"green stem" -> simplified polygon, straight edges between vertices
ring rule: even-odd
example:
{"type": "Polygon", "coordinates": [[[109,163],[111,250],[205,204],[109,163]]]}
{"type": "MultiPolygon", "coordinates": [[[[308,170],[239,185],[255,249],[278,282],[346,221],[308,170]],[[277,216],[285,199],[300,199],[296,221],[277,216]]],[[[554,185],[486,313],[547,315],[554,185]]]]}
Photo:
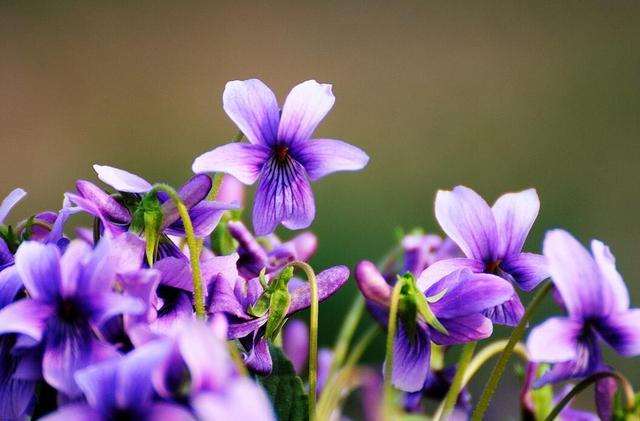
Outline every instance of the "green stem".
{"type": "Polygon", "coordinates": [[[296,267],[304,271],[310,286],[311,298],[309,330],[309,383],[309,415],[311,420],[317,420],[316,408],[317,370],[318,335],[319,301],[317,280],[314,271],[311,266],[304,262],[297,261],[291,263],[290,266],[296,267]]]}
{"type": "Polygon", "coordinates": [[[547,282],[540,290],[526,309],[525,313],[520,321],[513,331],[489,378],[486,384],[477,406],[472,416],[472,421],[482,421],[482,420],[494,394],[498,384],[505,370],[510,357],[516,345],[522,337],[525,331],[528,322],[543,300],[552,288],[553,283],[547,282]]]}
{"type": "MultiPolygon", "coordinates": [[[[468,385],[471,380],[479,370],[490,358],[499,353],[504,351],[508,342],[507,338],[495,342],[485,347],[476,354],[467,367],[462,383],[463,388],[468,385]]],[[[524,345],[519,341],[514,348],[513,352],[524,362],[528,362],[528,359],[524,345]]]]}
{"type": "Polygon", "coordinates": [[[568,394],[559,402],[556,405],[551,412],[546,418],[545,421],[553,421],[575,396],[592,384],[604,378],[611,377],[615,378],[622,387],[626,402],[626,409],[631,412],[635,406],[635,400],[633,388],[627,379],[620,373],[613,371],[603,372],[597,373],[583,380],[574,386],[568,394]]]}
{"type": "Polygon", "coordinates": [[[391,296],[387,334],[385,362],[384,372],[383,405],[383,419],[393,419],[393,387],[391,382],[393,369],[393,358],[395,342],[395,336],[397,321],[397,315],[401,290],[404,284],[403,278],[399,278],[394,287],[391,296]]]}
{"type": "Polygon", "coordinates": [[[227,344],[230,354],[235,365],[239,373],[243,376],[248,376],[248,371],[245,365],[242,357],[235,341],[228,341],[227,344]]]}
{"type": "Polygon", "coordinates": [[[360,321],[364,312],[365,306],[365,302],[364,297],[358,293],[343,323],[335,343],[333,351],[333,359],[327,379],[330,380],[341,366],[347,353],[349,345],[360,321]]]}
{"type": "Polygon", "coordinates": [[[184,226],[190,255],[190,260],[193,282],[195,311],[198,318],[204,320],[206,317],[202,280],[200,265],[200,246],[196,237],[191,219],[187,209],[177,192],[174,188],[166,184],[155,184],[149,193],[156,193],[160,191],[165,192],[172,200],[175,204],[184,226]]]}
{"type": "Polygon", "coordinates": [[[467,368],[470,363],[476,348],[478,342],[471,342],[464,345],[460,358],[457,369],[450,388],[446,396],[444,401],[439,408],[433,420],[439,421],[446,420],[453,409],[457,401],[459,393],[463,386],[463,381],[467,368]]]}

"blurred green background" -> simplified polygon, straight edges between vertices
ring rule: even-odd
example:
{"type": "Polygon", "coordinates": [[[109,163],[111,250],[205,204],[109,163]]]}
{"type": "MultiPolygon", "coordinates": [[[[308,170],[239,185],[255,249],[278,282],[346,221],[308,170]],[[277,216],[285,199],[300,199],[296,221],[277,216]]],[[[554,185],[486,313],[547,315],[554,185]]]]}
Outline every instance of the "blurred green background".
{"type": "MultiPolygon", "coordinates": [[[[0,196],[19,186],[30,192],[9,221],[41,209],[59,209],[64,191],[72,190],[77,178],[96,180],[90,165],[100,163],[126,168],[151,180],[179,183],[189,177],[193,157],[231,139],[236,129],[220,107],[225,81],[258,77],[272,87],[281,100],[295,83],[311,78],[334,84],[336,104],[316,135],[344,139],[365,149],[371,156],[370,166],[361,173],[333,175],[315,184],[318,212],[313,228],[321,240],[314,264],[318,269],[341,262],[352,267],[360,258],[377,259],[394,244],[394,227],[438,229],[432,212],[435,191],[465,183],[492,201],[502,192],[537,187],[543,207],[528,244],[529,251],[538,251],[546,229],[563,226],[585,242],[596,236],[611,245],[636,305],[640,305],[640,245],[638,167],[640,160],[640,1],[492,2],[359,1],[355,2],[70,2],[0,1],[0,196]]],[[[321,307],[321,342],[329,345],[355,291],[352,280],[347,288],[321,307]]],[[[513,379],[504,380],[491,418],[504,419],[504,414],[517,414],[513,379]]],[[[634,379],[640,378],[639,361],[611,358],[634,379]]],[[[379,341],[371,358],[382,355],[379,341]]],[[[546,312],[558,311],[549,299],[546,312]]]]}

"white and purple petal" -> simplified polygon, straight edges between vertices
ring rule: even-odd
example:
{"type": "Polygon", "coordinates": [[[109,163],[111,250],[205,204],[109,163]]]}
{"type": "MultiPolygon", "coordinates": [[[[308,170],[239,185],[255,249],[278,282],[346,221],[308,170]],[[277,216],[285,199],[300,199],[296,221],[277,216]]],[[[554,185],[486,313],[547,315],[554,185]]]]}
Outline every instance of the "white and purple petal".
{"type": "Polygon", "coordinates": [[[258,178],[265,163],[272,155],[271,149],[263,145],[257,144],[235,143],[230,143],[216,148],[197,157],[193,163],[192,168],[194,173],[222,172],[226,174],[230,174],[244,184],[249,185],[253,184],[258,178]]]}
{"type": "Polygon", "coordinates": [[[428,374],[430,367],[430,359],[431,349],[429,332],[427,327],[421,322],[417,323],[414,336],[410,337],[403,324],[400,322],[397,327],[395,336],[393,353],[392,374],[391,382],[397,388],[406,392],[415,392],[422,389],[428,374]]]}
{"type": "Polygon", "coordinates": [[[277,140],[289,145],[308,140],[316,128],[332,107],[335,101],[335,98],[331,90],[332,86],[328,84],[321,84],[314,80],[308,80],[295,86],[288,95],[284,103],[277,134],[277,140]]]}
{"type": "Polygon", "coordinates": [[[0,205],[0,225],[4,224],[4,220],[14,206],[28,194],[22,188],[17,188],[12,191],[5,197],[0,205]]]}
{"type": "Polygon", "coordinates": [[[95,164],[93,167],[98,176],[99,179],[106,184],[121,192],[134,193],[145,193],[152,189],[151,184],[142,178],[134,174],[128,172],[124,170],[109,166],[95,164]]]}
{"type": "Polygon", "coordinates": [[[582,321],[563,317],[552,317],[540,325],[533,328],[527,340],[527,350],[530,360],[537,362],[546,362],[550,363],[567,361],[576,357],[578,350],[578,341],[583,329],[582,321]]]}
{"type": "Polygon", "coordinates": [[[312,181],[316,181],[329,174],[340,171],[357,171],[362,169],[368,164],[369,156],[361,149],[342,141],[333,139],[315,139],[308,141],[299,143],[292,147],[292,154],[304,167],[309,177],[312,181]]]}
{"type": "Polygon", "coordinates": [[[519,253],[505,258],[499,266],[500,276],[512,281],[525,291],[531,291],[545,279],[549,277],[548,266],[544,256],[532,253],[519,253]]]}
{"type": "Polygon", "coordinates": [[[502,196],[496,201],[492,208],[495,219],[499,237],[498,247],[498,257],[502,257],[517,254],[521,252],[529,232],[538,214],[540,206],[540,202],[535,189],[530,189],[516,193],[509,193],[502,196]]]}

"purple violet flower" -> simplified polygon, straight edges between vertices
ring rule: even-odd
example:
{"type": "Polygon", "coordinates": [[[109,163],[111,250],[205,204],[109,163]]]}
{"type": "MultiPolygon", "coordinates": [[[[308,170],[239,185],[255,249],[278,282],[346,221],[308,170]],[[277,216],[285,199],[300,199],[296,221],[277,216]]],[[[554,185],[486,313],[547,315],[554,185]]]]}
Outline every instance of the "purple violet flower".
{"type": "Polygon", "coordinates": [[[564,230],[553,230],[546,234],[543,247],[544,256],[547,260],[552,280],[562,299],[568,315],[564,317],[553,317],[533,329],[526,343],[531,361],[554,363],[551,369],[534,383],[535,387],[568,379],[585,377],[607,368],[603,364],[598,342],[602,339],[623,356],[640,356],[640,309],[629,309],[629,294],[622,278],[616,269],[614,257],[606,245],[596,239],[591,242],[591,254],[573,237],[564,230]]]}
{"type": "Polygon", "coordinates": [[[254,203],[253,216],[254,231],[260,236],[272,233],[280,222],[287,228],[293,230],[307,228],[315,217],[315,205],[310,183],[336,171],[355,171],[365,167],[370,158],[362,150],[339,140],[329,139],[311,139],[312,133],[334,104],[335,99],[328,84],[320,84],[312,79],[294,87],[287,97],[281,113],[274,93],[263,83],[255,78],[244,81],[232,81],[227,83],[223,96],[223,106],[225,111],[251,143],[231,143],[216,148],[196,158],[192,167],[194,173],[223,172],[232,175],[245,184],[250,185],[260,179],[254,203]]]}
{"type": "MultiPolygon", "coordinates": [[[[475,341],[489,337],[493,328],[491,320],[483,315],[484,311],[508,300],[513,294],[514,290],[510,283],[495,275],[472,272],[468,269],[462,269],[451,273],[432,283],[418,286],[427,299],[443,294],[437,301],[427,304],[437,319],[446,329],[449,334],[444,334],[426,323],[422,316],[417,315],[415,320],[407,320],[400,309],[398,327],[396,331],[392,377],[392,382],[398,389],[408,392],[415,392],[421,390],[428,379],[431,341],[439,345],[452,345],[475,341]],[[415,325],[414,333],[410,331],[407,323],[415,325]]],[[[361,292],[367,300],[370,312],[383,327],[388,324],[388,313],[392,291],[392,287],[379,272],[375,265],[368,261],[363,261],[356,266],[355,277],[361,292]]]]}
{"type": "MultiPolygon", "coordinates": [[[[257,302],[264,290],[258,279],[254,278],[247,280],[239,277],[234,283],[220,276],[214,281],[210,292],[207,309],[210,314],[224,313],[229,321],[228,339],[239,339],[246,350],[245,362],[251,369],[260,374],[267,375],[272,371],[272,361],[268,346],[268,341],[266,335],[266,326],[270,313],[268,312],[260,317],[256,317],[249,314],[249,308],[257,302]]],[[[347,280],[349,276],[349,270],[344,266],[335,266],[317,274],[318,292],[319,301],[324,301],[333,295],[347,280]]],[[[310,288],[308,283],[304,283],[291,291],[290,301],[286,314],[286,318],[311,306],[310,288]]],[[[267,274],[266,278],[269,283],[272,277],[267,274]]]]}
{"type": "Polygon", "coordinates": [[[42,369],[44,379],[52,386],[67,396],[77,396],[80,392],[73,377],[75,371],[115,355],[115,350],[109,345],[99,340],[95,333],[111,318],[122,313],[143,311],[143,305],[139,300],[114,293],[111,288],[118,269],[135,268],[139,262],[128,262],[128,259],[137,259],[139,255],[131,252],[121,241],[126,235],[114,240],[105,237],[93,251],[83,242],[72,242],[62,257],[56,246],[30,242],[23,242],[16,254],[15,266],[30,298],[22,299],[7,306],[0,311],[0,334],[16,333],[24,335],[41,344],[44,350],[42,369]]]}
{"type": "MultiPolygon", "coordinates": [[[[516,284],[525,291],[530,291],[549,276],[542,255],[522,252],[526,238],[538,214],[540,204],[536,191],[531,189],[516,193],[509,193],[501,196],[491,208],[485,200],[472,190],[463,186],[459,186],[450,191],[439,191],[436,197],[435,206],[436,217],[443,230],[460,248],[466,257],[444,260],[434,263],[421,274],[418,280],[418,286],[433,282],[453,271],[466,268],[473,272],[494,274],[516,284]]],[[[495,323],[515,326],[524,313],[524,307],[515,291],[510,300],[486,311],[485,315],[495,323]]]]}

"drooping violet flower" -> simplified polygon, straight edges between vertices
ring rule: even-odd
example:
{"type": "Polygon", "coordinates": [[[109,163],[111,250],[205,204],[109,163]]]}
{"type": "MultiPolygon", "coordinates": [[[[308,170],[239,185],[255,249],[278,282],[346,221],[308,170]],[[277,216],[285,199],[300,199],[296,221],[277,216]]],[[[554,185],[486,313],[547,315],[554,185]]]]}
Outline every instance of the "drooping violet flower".
{"type": "MultiPolygon", "coordinates": [[[[467,269],[462,269],[451,273],[433,283],[420,285],[420,292],[429,300],[443,294],[437,301],[428,304],[435,317],[447,331],[447,335],[428,325],[421,314],[399,312],[399,321],[396,332],[393,360],[392,382],[398,389],[408,392],[415,392],[422,389],[428,377],[431,348],[431,341],[439,345],[451,345],[464,343],[486,338],[491,335],[493,326],[490,319],[484,316],[483,312],[510,299],[513,295],[514,291],[510,283],[494,275],[481,273],[474,273],[467,269]]],[[[387,326],[392,287],[371,262],[363,260],[356,268],[355,276],[360,290],[367,300],[369,310],[382,326],[387,326]]]]}
{"type": "Polygon", "coordinates": [[[182,400],[187,397],[200,420],[225,420],[229,419],[267,421],[274,421],[275,417],[268,398],[263,390],[249,378],[240,376],[236,369],[227,347],[226,338],[226,323],[223,316],[219,315],[208,325],[196,320],[183,320],[171,332],[170,337],[162,339],[168,346],[168,351],[163,360],[154,373],[153,382],[157,393],[164,398],[182,400]]]}
{"type": "Polygon", "coordinates": [[[192,168],[195,173],[222,172],[232,175],[245,184],[250,185],[259,180],[253,211],[253,223],[256,234],[260,236],[272,233],[280,222],[287,228],[293,230],[307,228],[315,217],[315,205],[310,183],[336,171],[355,171],[365,167],[369,158],[362,150],[339,140],[329,139],[311,139],[312,133],[334,104],[335,99],[328,84],[320,84],[312,79],[294,87],[286,99],[281,113],[274,93],[262,82],[256,79],[228,82],[223,95],[223,106],[226,113],[251,143],[232,143],[221,146],[198,157],[194,162],[192,168]]]}
{"type": "Polygon", "coordinates": [[[304,232],[285,242],[281,242],[274,234],[270,235],[261,243],[254,237],[241,221],[229,221],[227,227],[231,235],[238,243],[237,252],[239,256],[238,269],[240,275],[247,279],[257,277],[263,268],[268,273],[276,272],[295,260],[307,262],[317,249],[317,238],[312,232],[304,232]]]}
{"type": "MultiPolygon", "coordinates": [[[[115,235],[129,230],[133,219],[133,215],[142,196],[151,190],[151,184],[138,176],[122,170],[108,166],[94,165],[95,170],[101,180],[122,194],[127,194],[127,200],[117,200],[89,181],[79,180],[76,184],[77,193],[66,193],[66,197],[81,209],[99,219],[102,228],[115,235]]],[[[205,200],[211,188],[211,180],[208,176],[196,175],[178,189],[178,194],[184,203],[192,220],[194,230],[196,237],[205,237],[210,234],[218,223],[224,211],[237,208],[237,204],[227,204],[205,200]]],[[[175,204],[164,192],[159,192],[158,197],[161,203],[162,219],[160,231],[168,235],[185,236],[184,228],[175,204]]]]}
{"type": "MultiPolygon", "coordinates": [[[[463,186],[459,186],[450,191],[439,191],[436,197],[435,206],[436,217],[443,230],[462,250],[466,257],[440,261],[430,266],[418,279],[418,284],[428,284],[455,270],[467,268],[474,272],[494,274],[515,283],[523,290],[530,291],[549,276],[542,255],[522,252],[523,244],[539,212],[539,200],[535,190],[531,189],[516,193],[509,193],[500,197],[491,208],[475,191],[463,186]]],[[[487,310],[486,315],[495,323],[515,326],[524,313],[524,308],[516,292],[506,303],[487,310]]]]}
{"type": "Polygon", "coordinates": [[[122,358],[116,358],[90,366],[76,372],[75,377],[77,384],[86,399],[86,403],[71,403],[63,406],[43,419],[47,421],[88,420],[100,421],[136,419],[134,420],[197,420],[187,408],[174,403],[154,400],[154,391],[152,383],[152,375],[162,361],[167,352],[167,347],[162,343],[156,342],[134,350],[122,358]]]}
{"type": "Polygon", "coordinates": [[[0,334],[16,333],[24,335],[41,344],[44,350],[42,362],[42,372],[45,380],[60,392],[71,397],[78,396],[80,392],[73,377],[75,371],[115,355],[115,351],[110,345],[99,340],[95,333],[114,316],[128,312],[135,313],[144,310],[140,300],[114,293],[111,288],[118,270],[129,267],[134,268],[140,263],[128,261],[139,259],[139,255],[130,251],[120,239],[125,239],[124,235],[115,240],[105,237],[93,251],[83,242],[72,242],[62,257],[56,246],[24,241],[17,252],[15,264],[17,272],[24,284],[29,297],[11,304],[0,311],[0,334]]]}
{"type": "Polygon", "coordinates": [[[409,234],[402,239],[401,244],[404,253],[402,269],[398,273],[410,272],[417,277],[427,268],[438,261],[458,257],[460,257],[460,250],[456,244],[449,238],[443,239],[440,236],[432,234],[409,234]]]}
{"type": "MultiPolygon", "coordinates": [[[[249,368],[260,374],[268,375],[272,369],[272,361],[268,346],[268,341],[265,335],[270,312],[258,317],[250,315],[250,308],[257,303],[264,290],[257,277],[247,280],[239,277],[234,284],[218,276],[213,283],[209,296],[207,308],[210,314],[225,313],[229,322],[228,339],[239,339],[247,351],[245,358],[245,362],[249,368]]],[[[318,296],[320,302],[329,298],[346,282],[349,276],[349,270],[344,266],[335,266],[317,274],[318,296]]],[[[310,286],[306,283],[294,288],[290,295],[290,302],[284,317],[288,317],[311,306],[310,286]]],[[[266,280],[270,282],[270,276],[266,274],[266,280]]]]}
{"type": "Polygon", "coordinates": [[[548,262],[551,278],[561,297],[568,314],[564,317],[553,317],[533,329],[526,343],[531,361],[554,363],[551,369],[535,382],[535,387],[568,379],[585,377],[605,369],[598,343],[602,339],[622,356],[640,356],[640,309],[629,309],[629,294],[622,278],[615,267],[615,259],[606,245],[596,239],[591,242],[591,254],[573,237],[564,230],[553,230],[546,234],[543,247],[544,255],[548,262]]]}
{"type": "MultiPolygon", "coordinates": [[[[28,359],[23,359],[23,355],[13,350],[17,340],[17,335],[2,335],[0,339],[0,397],[0,420],[14,420],[25,419],[29,414],[34,401],[36,381],[15,375],[19,368],[28,359]]],[[[14,266],[12,266],[0,271],[0,310],[14,302],[21,294],[23,290],[23,284],[14,266]]]]}

